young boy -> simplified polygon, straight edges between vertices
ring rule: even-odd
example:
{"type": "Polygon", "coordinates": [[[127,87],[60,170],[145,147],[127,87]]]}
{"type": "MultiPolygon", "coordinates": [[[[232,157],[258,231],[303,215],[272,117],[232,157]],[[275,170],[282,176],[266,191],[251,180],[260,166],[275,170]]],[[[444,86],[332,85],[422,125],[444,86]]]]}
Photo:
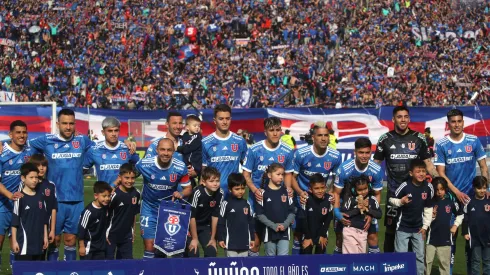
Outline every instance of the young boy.
{"type": "Polygon", "coordinates": [[[302,232],[303,234],[302,246],[299,254],[312,254],[315,246],[315,254],[325,254],[328,241],[328,230],[332,217],[332,206],[330,202],[330,195],[326,193],[326,186],[325,181],[322,175],[317,173],[310,177],[309,187],[308,191],[309,195],[305,205],[302,205],[298,212],[298,220],[300,225],[296,227],[296,232],[302,232]]]}
{"type": "Polygon", "coordinates": [[[220,205],[223,198],[223,192],[220,188],[220,173],[215,167],[205,167],[202,172],[201,185],[194,189],[190,199],[192,207],[191,213],[190,228],[191,240],[188,246],[187,257],[199,257],[199,252],[198,243],[200,243],[203,248],[205,257],[216,257],[217,253],[216,242],[215,236],[218,222],[219,210],[220,205]]]}
{"type": "Polygon", "coordinates": [[[244,193],[245,193],[246,181],[243,175],[238,173],[232,173],[228,178],[228,185],[230,196],[220,204],[220,214],[218,222],[218,238],[219,246],[226,250],[226,257],[248,257],[248,250],[254,246],[255,228],[254,218],[251,207],[247,200],[243,198],[244,193]]]}
{"type": "Polygon", "coordinates": [[[58,208],[58,204],[56,196],[56,189],[55,184],[51,182],[46,179],[48,161],[43,154],[33,154],[29,160],[29,162],[35,165],[39,171],[38,175],[39,183],[37,187],[38,192],[41,192],[44,198],[48,221],[48,237],[49,245],[47,251],[47,260],[52,261],[57,261],[59,254],[58,249],[54,242],[55,242],[55,235],[56,215],[58,208]]]}
{"type": "Polygon", "coordinates": [[[109,205],[109,225],[106,233],[107,241],[106,258],[112,260],[114,259],[114,254],[117,248],[116,259],[132,259],[133,257],[132,253],[133,249],[134,233],[136,217],[140,210],[140,193],[134,186],[136,174],[134,166],[129,163],[125,163],[120,167],[118,179],[119,184],[115,189],[111,197],[111,201],[109,205]]]}
{"type": "Polygon", "coordinates": [[[94,185],[94,201],[87,205],[80,217],[78,239],[80,260],[105,260],[106,256],[106,232],[108,220],[108,211],[107,207],[109,203],[112,190],[111,186],[107,183],[102,181],[97,181],[94,185]]]}
{"type": "Polygon", "coordinates": [[[364,254],[366,251],[368,232],[364,230],[366,216],[369,215],[374,219],[381,219],[382,216],[382,212],[376,197],[372,196],[373,190],[370,184],[370,178],[362,173],[360,176],[351,180],[349,188],[345,190],[346,196],[342,204],[341,211],[346,214],[345,218],[350,222],[350,226],[343,226],[342,233],[342,250],[343,254],[364,254]]]}
{"type": "Polygon", "coordinates": [[[424,257],[424,242],[426,235],[426,231],[432,220],[432,212],[433,208],[432,201],[434,194],[433,186],[426,181],[427,171],[425,161],[418,159],[413,159],[410,164],[410,180],[401,184],[395,192],[396,198],[390,198],[389,201],[390,204],[400,208],[400,218],[397,224],[395,240],[395,252],[408,252],[408,245],[411,240],[413,250],[416,256],[417,275],[423,275],[425,270],[424,257]]]}
{"type": "Polygon", "coordinates": [[[448,184],[445,178],[439,177],[435,177],[431,183],[435,188],[436,195],[433,210],[433,219],[427,234],[426,257],[426,274],[431,274],[431,267],[436,253],[439,260],[439,273],[442,275],[450,275],[451,247],[453,242],[453,238],[457,231],[458,226],[461,225],[463,218],[463,214],[462,209],[457,202],[453,200],[448,192],[448,184]],[[456,216],[455,222],[451,225],[453,215],[456,216]]]}
{"type": "Polygon", "coordinates": [[[186,129],[187,131],[183,134],[182,139],[183,144],[177,148],[177,152],[181,153],[183,155],[184,161],[188,166],[192,166],[196,174],[197,175],[191,178],[195,179],[191,182],[199,182],[199,178],[201,174],[202,160],[202,138],[201,131],[200,127],[201,121],[198,116],[192,115],[186,116],[186,129]]]}
{"type": "Polygon", "coordinates": [[[11,248],[15,254],[15,260],[20,261],[40,261],[44,259],[44,255],[43,250],[47,248],[48,242],[47,224],[48,222],[46,208],[44,202],[44,198],[41,192],[37,192],[36,188],[38,184],[38,175],[39,171],[35,165],[31,163],[26,163],[20,167],[22,192],[23,197],[14,202],[14,206],[12,222],[12,227],[11,248]]]}
{"type": "Polygon", "coordinates": [[[476,176],[472,183],[475,195],[471,197],[469,203],[464,208],[464,216],[462,229],[464,238],[469,242],[471,254],[471,274],[475,275],[476,274],[490,274],[490,199],[486,194],[488,187],[488,182],[486,178],[481,176],[476,176]],[[480,268],[483,263],[482,273],[480,273],[480,268]]]}

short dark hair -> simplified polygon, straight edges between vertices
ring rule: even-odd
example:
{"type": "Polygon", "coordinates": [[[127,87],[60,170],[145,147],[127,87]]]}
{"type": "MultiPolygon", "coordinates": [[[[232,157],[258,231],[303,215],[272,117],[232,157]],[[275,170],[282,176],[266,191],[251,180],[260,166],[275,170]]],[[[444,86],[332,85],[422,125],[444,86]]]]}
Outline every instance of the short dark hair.
{"type": "Polygon", "coordinates": [[[422,168],[426,169],[427,167],[424,161],[420,159],[413,159],[410,163],[410,171],[412,171],[416,168],[422,168]]]}
{"type": "Polygon", "coordinates": [[[219,179],[220,179],[221,173],[214,167],[207,166],[202,170],[201,174],[201,178],[204,180],[208,180],[212,178],[212,177],[216,177],[219,179]]]}
{"type": "Polygon", "coordinates": [[[46,157],[42,154],[39,153],[35,154],[30,157],[28,162],[33,164],[37,167],[40,165],[44,166],[48,166],[48,161],[46,157]]]}
{"type": "Polygon", "coordinates": [[[482,187],[488,188],[488,182],[486,178],[482,176],[476,176],[473,180],[472,184],[473,188],[484,188],[482,187]]]}
{"type": "Polygon", "coordinates": [[[229,112],[231,116],[232,111],[229,105],[225,104],[220,104],[218,105],[214,108],[214,117],[216,117],[217,113],[220,112],[229,112]]]}
{"type": "Polygon", "coordinates": [[[319,183],[326,184],[325,182],[325,178],[319,173],[316,173],[309,177],[309,185],[310,187],[315,184],[319,183]]]}
{"type": "Polygon", "coordinates": [[[282,124],[281,120],[279,118],[275,117],[271,117],[264,119],[264,130],[267,130],[273,127],[281,126],[282,124]]]}
{"type": "Polygon", "coordinates": [[[20,175],[26,177],[29,173],[34,172],[39,173],[39,171],[36,165],[28,162],[28,163],[23,164],[20,169],[20,175]]]}
{"type": "Polygon", "coordinates": [[[136,170],[133,164],[129,163],[125,163],[121,165],[119,171],[119,175],[121,175],[121,176],[128,173],[134,173],[136,176],[136,170]]]}
{"type": "Polygon", "coordinates": [[[94,189],[94,194],[100,194],[106,192],[104,191],[112,192],[112,188],[111,187],[107,182],[103,181],[96,181],[94,184],[93,191],[94,189]]]}
{"type": "Polygon", "coordinates": [[[464,117],[462,116],[464,116],[462,111],[458,109],[450,109],[452,110],[448,111],[447,116],[447,120],[449,121],[451,117],[458,116],[464,117]]]}
{"type": "Polygon", "coordinates": [[[71,109],[68,109],[64,108],[66,109],[62,109],[58,112],[58,116],[57,114],[58,120],[62,115],[69,116],[75,116],[75,112],[71,109]]]}
{"type": "Polygon", "coordinates": [[[372,145],[371,141],[367,138],[361,137],[362,138],[358,138],[355,142],[355,149],[367,148],[367,147],[371,148],[372,146],[372,145]]]}
{"type": "Polygon", "coordinates": [[[227,181],[228,185],[228,189],[230,189],[230,191],[233,187],[240,186],[246,186],[246,180],[244,176],[242,174],[238,173],[231,173],[228,177],[227,181]]]}
{"type": "Polygon", "coordinates": [[[16,120],[12,122],[11,121],[10,127],[10,131],[13,131],[15,127],[25,127],[27,130],[27,126],[25,122],[21,120],[16,120]]]}
{"type": "Polygon", "coordinates": [[[178,112],[174,111],[170,111],[167,115],[167,119],[166,117],[167,122],[169,121],[171,117],[182,117],[182,115],[178,112]]]}
{"type": "Polygon", "coordinates": [[[396,114],[401,111],[407,111],[405,112],[410,113],[408,108],[405,106],[398,106],[394,108],[393,111],[393,116],[394,118],[396,114]]]}
{"type": "Polygon", "coordinates": [[[194,115],[190,114],[192,115],[188,115],[185,120],[186,124],[186,125],[193,121],[195,122],[199,122],[200,124],[201,120],[198,116],[194,115]]]}

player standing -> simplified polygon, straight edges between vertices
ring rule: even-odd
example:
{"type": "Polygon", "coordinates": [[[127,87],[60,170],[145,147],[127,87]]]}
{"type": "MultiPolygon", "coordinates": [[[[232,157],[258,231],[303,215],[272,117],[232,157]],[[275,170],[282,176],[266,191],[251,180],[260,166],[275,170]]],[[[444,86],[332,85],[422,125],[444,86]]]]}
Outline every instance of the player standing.
{"type": "Polygon", "coordinates": [[[225,192],[225,198],[228,193],[227,183],[227,179],[230,174],[239,172],[240,163],[244,158],[247,151],[247,144],[244,138],[230,131],[231,117],[231,109],[228,105],[220,104],[214,108],[214,122],[216,125],[216,131],[202,140],[203,145],[202,152],[203,160],[202,164],[205,166],[215,167],[221,173],[220,184],[221,189],[225,192]]]}
{"type": "Polygon", "coordinates": [[[113,187],[115,187],[115,182],[118,178],[120,166],[125,163],[132,163],[134,164],[138,162],[139,158],[138,154],[131,154],[129,148],[123,142],[119,141],[120,121],[113,117],[107,117],[102,122],[102,133],[105,137],[105,141],[97,143],[97,144],[89,149],[85,157],[83,166],[85,170],[96,164],[97,180],[107,182],[113,187]]]}
{"type": "MultiPolygon", "coordinates": [[[[472,186],[472,182],[476,174],[476,163],[478,162],[482,176],[488,178],[488,169],[486,165],[486,156],[482,144],[476,136],[464,133],[464,116],[462,111],[457,109],[452,109],[447,114],[448,126],[450,131],[449,135],[439,140],[436,144],[435,164],[439,175],[447,180],[449,189],[453,192],[462,204],[467,204],[470,196],[474,194],[472,186]]],[[[465,250],[467,257],[467,266],[468,274],[470,274],[471,268],[469,258],[469,243],[467,240],[465,250]]],[[[456,242],[452,244],[451,267],[451,273],[454,260],[456,246],[456,242]]]]}
{"type": "Polygon", "coordinates": [[[394,247],[396,224],[398,220],[399,214],[398,208],[388,203],[390,198],[395,198],[395,192],[401,184],[409,179],[409,169],[411,160],[416,159],[421,159],[426,163],[427,171],[433,176],[437,176],[436,170],[430,159],[431,157],[424,135],[418,132],[411,130],[408,126],[410,121],[409,110],[404,106],[396,106],[393,111],[393,116],[394,130],[386,133],[381,136],[378,142],[376,151],[374,155],[374,161],[380,164],[386,159],[387,179],[388,188],[385,215],[385,224],[386,228],[384,246],[384,252],[394,252],[394,247]]]}
{"type": "MultiPolygon", "coordinates": [[[[248,149],[243,165],[243,174],[246,180],[249,191],[248,201],[251,206],[254,205],[254,197],[261,201],[263,190],[260,189],[263,174],[271,163],[279,163],[285,167],[285,178],[284,182],[287,188],[291,188],[292,173],[294,169],[293,164],[294,152],[288,145],[280,142],[281,138],[281,119],[274,117],[264,119],[264,130],[266,139],[256,143],[248,149]]],[[[253,247],[249,252],[249,256],[259,256],[261,228],[261,223],[255,223],[255,243],[253,247]]]]}
{"type": "Polygon", "coordinates": [[[158,156],[141,159],[136,165],[136,169],[140,172],[143,177],[144,181],[141,206],[140,221],[141,234],[144,241],[144,258],[155,258],[155,253],[154,242],[157,224],[159,204],[162,199],[172,196],[177,199],[190,196],[192,192],[192,187],[189,180],[188,171],[184,163],[173,156],[175,150],[174,143],[170,138],[162,138],[157,145],[157,149],[158,156]],[[183,187],[182,192],[177,191],[178,184],[183,187]]]}
{"type": "Polygon", "coordinates": [[[178,112],[170,111],[167,116],[165,125],[166,124],[168,131],[164,137],[157,139],[151,143],[146,152],[144,157],[150,158],[158,155],[157,149],[160,139],[167,138],[173,141],[175,149],[179,146],[183,145],[182,142],[182,138],[181,133],[183,129],[183,119],[182,115],[178,112]]]}
{"type": "MultiPolygon", "coordinates": [[[[336,178],[334,184],[334,196],[335,203],[334,212],[340,212],[339,208],[341,204],[340,199],[345,187],[350,188],[352,179],[357,178],[363,175],[367,176],[372,187],[376,199],[379,205],[380,204],[381,196],[381,191],[383,188],[382,179],[383,181],[383,172],[380,166],[375,162],[370,160],[372,151],[371,148],[371,141],[367,138],[360,138],[355,141],[354,159],[349,159],[342,163],[336,173],[336,178]]],[[[376,218],[372,222],[369,217],[366,226],[369,226],[368,231],[368,253],[379,253],[380,251],[378,245],[378,226],[376,218]]],[[[336,233],[336,247],[334,253],[342,254],[342,231],[339,227],[340,231],[336,233]]],[[[341,222],[343,225],[350,226],[350,221],[337,214],[337,220],[341,222]]]]}
{"type": "MultiPolygon", "coordinates": [[[[333,149],[328,147],[329,141],[329,133],[326,127],[315,125],[313,128],[312,134],[313,144],[299,149],[294,153],[294,175],[292,181],[292,186],[298,196],[304,199],[308,197],[307,191],[309,187],[310,176],[319,173],[324,177],[326,184],[331,173],[337,170],[341,163],[341,156],[339,152],[333,149]]],[[[292,255],[299,254],[301,233],[295,232],[292,255]]],[[[294,225],[299,226],[297,222],[294,225]]]]}

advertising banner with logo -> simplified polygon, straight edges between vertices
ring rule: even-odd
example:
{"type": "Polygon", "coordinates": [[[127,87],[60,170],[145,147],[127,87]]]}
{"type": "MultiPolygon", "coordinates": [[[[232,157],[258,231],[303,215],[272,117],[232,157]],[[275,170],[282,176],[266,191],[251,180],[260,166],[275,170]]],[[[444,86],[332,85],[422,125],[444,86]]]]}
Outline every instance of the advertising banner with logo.
{"type": "Polygon", "coordinates": [[[188,204],[184,204],[177,202],[162,200],[159,207],[157,225],[154,247],[168,256],[179,254],[184,252],[185,248],[191,213],[191,206],[188,204]]]}
{"type": "Polygon", "coordinates": [[[28,262],[14,262],[14,274],[25,275],[29,274],[48,275],[120,275],[132,274],[139,275],[161,274],[210,275],[323,275],[335,274],[340,275],[355,274],[404,274],[409,275],[416,274],[415,253],[384,253],[378,254],[322,255],[294,256],[263,257],[227,258],[185,258],[137,260],[93,261],[51,262],[38,262],[34,265],[28,262]]]}

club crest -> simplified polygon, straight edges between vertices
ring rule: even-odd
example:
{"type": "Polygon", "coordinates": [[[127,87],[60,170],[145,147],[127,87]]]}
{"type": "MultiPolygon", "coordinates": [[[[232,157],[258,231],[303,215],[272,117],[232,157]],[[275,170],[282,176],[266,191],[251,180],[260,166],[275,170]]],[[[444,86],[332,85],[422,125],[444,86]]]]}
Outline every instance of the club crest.
{"type": "Polygon", "coordinates": [[[48,188],[46,188],[44,192],[45,196],[48,197],[50,196],[50,189],[48,188]]]}
{"type": "Polygon", "coordinates": [[[278,158],[278,162],[280,163],[284,163],[285,157],[284,155],[279,155],[278,158]]]}
{"type": "Polygon", "coordinates": [[[324,162],[324,167],[327,171],[328,170],[331,168],[331,162],[324,162]]]}
{"type": "Polygon", "coordinates": [[[467,145],[465,146],[465,150],[467,153],[471,153],[472,151],[472,145],[467,145]]]}
{"type": "Polygon", "coordinates": [[[406,145],[408,145],[408,149],[413,151],[414,149],[415,151],[415,143],[414,142],[410,142],[406,145]]]}
{"type": "Polygon", "coordinates": [[[132,197],[132,203],[134,206],[137,202],[137,197],[132,197]]]}
{"type": "Polygon", "coordinates": [[[231,149],[233,152],[237,152],[239,148],[238,144],[231,144],[231,149]]]}
{"type": "Polygon", "coordinates": [[[178,215],[174,215],[170,214],[168,218],[166,224],[165,222],[164,227],[167,233],[171,236],[173,236],[179,232],[181,228],[180,223],[180,218],[178,215]]]}
{"type": "Polygon", "coordinates": [[[24,156],[24,163],[27,163],[29,161],[30,157],[31,156],[26,156],[28,155],[24,156]]]}
{"type": "Polygon", "coordinates": [[[210,204],[209,202],[210,207],[215,207],[216,203],[216,201],[210,201],[210,204]]]}
{"type": "Polygon", "coordinates": [[[485,207],[485,211],[488,212],[490,211],[490,205],[488,204],[486,204],[485,207]]]}
{"type": "Polygon", "coordinates": [[[425,192],[420,195],[422,195],[422,199],[425,200],[427,199],[427,193],[425,192]]]}
{"type": "Polygon", "coordinates": [[[102,159],[106,159],[107,155],[106,157],[106,154],[102,154],[101,158],[102,156],[102,159]]]}
{"type": "Polygon", "coordinates": [[[127,156],[127,153],[125,152],[120,152],[120,157],[122,160],[126,160],[127,156]]]}
{"type": "Polygon", "coordinates": [[[169,177],[170,182],[176,182],[177,180],[177,174],[170,174],[169,177]]]}
{"type": "Polygon", "coordinates": [[[322,209],[322,215],[326,215],[328,212],[328,208],[324,207],[322,209]]]}
{"type": "Polygon", "coordinates": [[[56,149],[60,146],[58,144],[54,144],[54,148],[56,149]]]}
{"type": "Polygon", "coordinates": [[[40,201],[38,202],[39,206],[39,209],[42,209],[43,208],[43,204],[42,201],[40,201]]]}
{"type": "Polygon", "coordinates": [[[76,149],[77,149],[81,146],[80,145],[79,141],[72,141],[72,146],[76,149]]]}
{"type": "Polygon", "coordinates": [[[151,177],[152,181],[153,180],[155,179],[155,175],[152,174],[151,177]]]}
{"type": "Polygon", "coordinates": [[[11,160],[13,159],[9,160],[9,165],[12,165],[13,164],[13,160],[11,160]]]}
{"type": "Polygon", "coordinates": [[[243,208],[243,211],[245,215],[248,215],[248,210],[250,209],[246,208],[243,208]]]}
{"type": "Polygon", "coordinates": [[[446,213],[450,213],[451,212],[451,208],[448,204],[447,206],[445,206],[446,213]]]}
{"type": "Polygon", "coordinates": [[[282,195],[281,198],[282,202],[286,202],[287,200],[287,196],[286,195],[282,195]]]}

